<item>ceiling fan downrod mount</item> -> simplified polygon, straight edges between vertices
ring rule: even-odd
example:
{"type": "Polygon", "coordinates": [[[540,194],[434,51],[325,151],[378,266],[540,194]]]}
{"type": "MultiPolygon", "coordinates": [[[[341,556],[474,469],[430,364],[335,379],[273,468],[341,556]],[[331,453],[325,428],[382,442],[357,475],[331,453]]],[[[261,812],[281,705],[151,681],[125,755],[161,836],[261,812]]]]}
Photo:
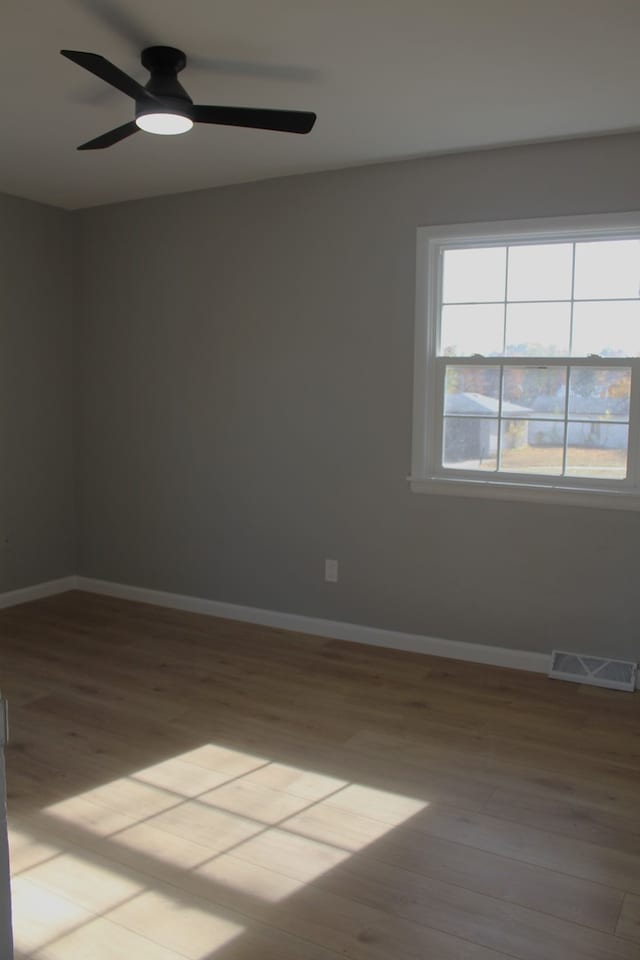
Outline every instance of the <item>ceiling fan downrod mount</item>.
{"type": "Polygon", "coordinates": [[[186,56],[183,51],[176,48],[165,46],[150,46],[142,51],[141,56],[141,64],[152,74],[176,74],[180,72],[185,68],[187,60],[186,56]]]}
{"type": "Polygon", "coordinates": [[[153,96],[165,101],[176,100],[184,103],[191,104],[192,100],[177,79],[177,74],[186,67],[187,58],[183,52],[175,48],[163,46],[153,46],[142,51],[141,58],[141,64],[150,72],[150,77],[145,86],[145,90],[153,96]]]}

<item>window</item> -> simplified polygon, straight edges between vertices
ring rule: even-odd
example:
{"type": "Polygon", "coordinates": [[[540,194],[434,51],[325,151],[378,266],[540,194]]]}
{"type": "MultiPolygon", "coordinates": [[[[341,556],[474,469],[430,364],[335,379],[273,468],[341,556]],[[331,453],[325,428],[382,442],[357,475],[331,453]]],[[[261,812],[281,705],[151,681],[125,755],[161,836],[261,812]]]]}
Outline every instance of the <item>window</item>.
{"type": "Polygon", "coordinates": [[[640,509],[640,213],[547,220],[421,228],[418,233],[416,345],[412,485],[413,491],[555,501],[640,509]]]}

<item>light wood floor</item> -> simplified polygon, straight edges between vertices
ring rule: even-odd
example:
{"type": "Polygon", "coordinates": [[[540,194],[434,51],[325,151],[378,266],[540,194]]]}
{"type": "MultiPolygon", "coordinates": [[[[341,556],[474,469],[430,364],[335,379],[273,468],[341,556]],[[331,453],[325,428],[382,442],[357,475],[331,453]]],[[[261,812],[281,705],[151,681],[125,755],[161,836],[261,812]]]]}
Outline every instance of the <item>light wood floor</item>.
{"type": "Polygon", "coordinates": [[[7,756],[17,956],[43,960],[399,960],[629,960],[640,957],[640,697],[550,681],[540,676],[359,646],[75,593],[0,612],[0,681],[11,705],[12,741],[7,756]]]}

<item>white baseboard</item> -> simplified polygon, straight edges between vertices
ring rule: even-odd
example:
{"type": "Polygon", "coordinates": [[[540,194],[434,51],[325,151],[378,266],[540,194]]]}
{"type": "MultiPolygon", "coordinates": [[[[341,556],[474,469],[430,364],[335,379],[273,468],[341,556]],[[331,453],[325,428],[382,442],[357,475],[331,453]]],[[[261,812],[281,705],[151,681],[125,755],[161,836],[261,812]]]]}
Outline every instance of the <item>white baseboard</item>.
{"type": "Polygon", "coordinates": [[[131,600],[184,611],[268,626],[300,633],[430,655],[542,673],[547,673],[550,665],[550,655],[533,652],[448,640],[424,635],[412,634],[307,616],[275,611],[138,587],[79,576],[69,576],[0,594],[0,609],[6,608],[76,589],[112,597],[131,600]]]}
{"type": "Polygon", "coordinates": [[[149,589],[78,576],[74,587],[79,590],[196,613],[268,626],[302,633],[442,657],[543,673],[548,673],[551,655],[443,639],[294,614],[273,611],[149,589]]]}
{"type": "Polygon", "coordinates": [[[45,582],[3,593],[0,593],[0,609],[6,608],[76,589],[77,589],[77,577],[74,575],[45,582]]]}

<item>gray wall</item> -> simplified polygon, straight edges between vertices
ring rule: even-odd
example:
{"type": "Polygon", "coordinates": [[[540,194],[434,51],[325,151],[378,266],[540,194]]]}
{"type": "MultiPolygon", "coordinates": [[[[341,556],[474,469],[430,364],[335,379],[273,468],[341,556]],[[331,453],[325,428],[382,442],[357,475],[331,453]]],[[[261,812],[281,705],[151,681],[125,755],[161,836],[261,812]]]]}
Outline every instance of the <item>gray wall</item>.
{"type": "Polygon", "coordinates": [[[80,574],[221,600],[462,640],[544,651],[556,646],[639,656],[640,599],[635,568],[640,529],[639,513],[414,495],[405,480],[410,468],[414,307],[415,229],[422,224],[640,209],[640,136],[624,136],[490,151],[270,181],[84,211],[74,215],[78,242],[78,456],[80,574]],[[340,559],[340,583],[323,583],[324,557],[340,559]]]}
{"type": "Polygon", "coordinates": [[[72,443],[72,217],[64,211],[0,194],[0,451],[0,593],[75,573],[74,465],[72,443]]]}

